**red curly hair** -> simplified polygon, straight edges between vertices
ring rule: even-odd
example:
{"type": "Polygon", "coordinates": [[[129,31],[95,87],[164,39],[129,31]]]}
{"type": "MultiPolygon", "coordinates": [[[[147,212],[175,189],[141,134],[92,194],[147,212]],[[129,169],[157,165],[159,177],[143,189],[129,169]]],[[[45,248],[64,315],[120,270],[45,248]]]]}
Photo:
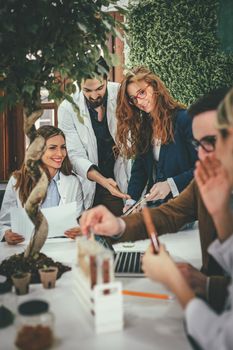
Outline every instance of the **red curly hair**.
{"type": "Polygon", "coordinates": [[[116,114],[117,118],[117,128],[116,143],[120,154],[128,158],[135,157],[136,155],[145,153],[152,143],[155,138],[160,139],[162,144],[168,143],[174,140],[174,134],[173,117],[177,109],[185,109],[184,105],[174,100],[165,86],[158,76],[157,76],[145,67],[136,67],[126,75],[122,82],[118,93],[116,114]],[[129,103],[129,97],[127,91],[129,84],[143,81],[153,87],[155,99],[155,107],[152,113],[149,115],[135,106],[129,103]]]}

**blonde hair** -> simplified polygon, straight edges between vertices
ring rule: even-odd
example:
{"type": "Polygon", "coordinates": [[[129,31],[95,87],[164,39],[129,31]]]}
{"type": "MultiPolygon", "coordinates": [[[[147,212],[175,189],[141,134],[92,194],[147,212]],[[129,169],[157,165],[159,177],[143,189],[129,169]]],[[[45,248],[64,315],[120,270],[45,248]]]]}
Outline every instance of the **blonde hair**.
{"type": "Polygon", "coordinates": [[[217,125],[216,125],[219,130],[227,129],[228,127],[233,126],[233,87],[227,94],[224,99],[220,104],[218,108],[217,119],[217,125]]]}

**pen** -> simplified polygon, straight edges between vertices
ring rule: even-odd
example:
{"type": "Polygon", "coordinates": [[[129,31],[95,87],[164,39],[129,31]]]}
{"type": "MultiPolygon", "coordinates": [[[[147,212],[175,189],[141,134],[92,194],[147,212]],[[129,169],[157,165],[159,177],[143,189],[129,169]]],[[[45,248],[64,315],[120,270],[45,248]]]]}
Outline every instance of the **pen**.
{"type": "Polygon", "coordinates": [[[155,255],[156,254],[158,254],[159,250],[159,244],[158,235],[155,227],[152,220],[150,212],[148,208],[149,207],[144,207],[142,210],[143,219],[147,230],[147,232],[151,240],[155,255]]]}
{"type": "Polygon", "coordinates": [[[142,292],[141,292],[126,290],[122,290],[122,294],[124,295],[140,297],[150,298],[166,300],[170,300],[174,297],[167,294],[150,293],[142,292]]]}

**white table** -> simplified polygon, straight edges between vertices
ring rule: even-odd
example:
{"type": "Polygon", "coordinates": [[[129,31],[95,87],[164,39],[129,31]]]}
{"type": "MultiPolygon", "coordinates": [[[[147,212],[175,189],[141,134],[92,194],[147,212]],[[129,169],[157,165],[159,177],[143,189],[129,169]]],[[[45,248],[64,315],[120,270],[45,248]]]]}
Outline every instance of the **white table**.
{"type": "MultiPolygon", "coordinates": [[[[85,314],[82,307],[79,303],[72,291],[72,272],[66,272],[57,282],[55,290],[44,290],[41,285],[31,285],[29,294],[25,296],[16,296],[16,305],[28,299],[40,298],[49,301],[51,310],[55,315],[55,329],[56,341],[52,349],[63,350],[71,350],[75,349],[90,350],[116,349],[145,350],[164,350],[169,349],[186,350],[190,350],[191,348],[185,335],[183,325],[183,313],[176,299],[168,301],[144,298],[124,296],[124,330],[119,332],[96,335],[85,314]]],[[[188,261],[198,267],[201,265],[201,255],[199,239],[197,230],[192,230],[173,235],[164,235],[160,240],[165,243],[171,254],[188,261]]],[[[76,257],[76,246],[75,242],[68,239],[62,240],[48,240],[42,251],[54,259],[70,264],[74,264],[76,257]]],[[[16,331],[15,324],[9,327],[0,330],[0,350],[12,350],[16,331]]],[[[122,280],[124,289],[136,289],[140,285],[149,283],[155,292],[161,291],[161,286],[146,279],[128,278],[122,280]]],[[[18,253],[24,250],[25,245],[9,246],[5,243],[0,243],[0,260],[15,253],[18,253]]]]}

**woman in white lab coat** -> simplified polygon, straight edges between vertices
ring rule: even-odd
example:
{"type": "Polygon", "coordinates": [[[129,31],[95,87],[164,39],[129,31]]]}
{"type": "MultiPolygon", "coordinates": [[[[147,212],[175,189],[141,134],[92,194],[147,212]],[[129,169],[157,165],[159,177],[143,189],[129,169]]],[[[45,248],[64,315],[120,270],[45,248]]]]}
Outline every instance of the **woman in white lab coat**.
{"type": "MultiPolygon", "coordinates": [[[[211,215],[218,233],[218,239],[213,242],[209,248],[209,252],[218,262],[223,268],[232,280],[233,274],[233,236],[232,232],[233,224],[233,217],[232,210],[230,206],[230,199],[233,187],[233,88],[226,96],[219,108],[218,113],[218,133],[216,147],[216,153],[217,159],[212,156],[208,157],[202,162],[197,162],[195,173],[195,177],[202,197],[206,207],[211,215]]],[[[233,334],[232,330],[233,320],[233,282],[228,286],[228,297],[224,310],[221,314],[217,314],[209,305],[202,300],[196,297],[190,287],[189,287],[175,264],[169,256],[162,245],[159,254],[154,255],[151,248],[148,250],[143,259],[143,268],[147,276],[163,283],[175,293],[178,299],[185,310],[185,318],[187,331],[197,345],[204,350],[229,350],[233,349],[233,334]]]]}
{"type": "MultiPolygon", "coordinates": [[[[48,125],[40,127],[37,131],[37,134],[45,138],[46,146],[45,150],[41,157],[40,162],[48,177],[49,181],[49,185],[47,190],[47,194],[44,200],[40,205],[41,208],[53,207],[64,204],[73,202],[77,203],[76,217],[79,217],[84,209],[83,204],[83,196],[81,184],[77,176],[72,171],[72,167],[69,159],[67,155],[64,133],[58,128],[48,125]]],[[[29,174],[23,162],[23,164],[20,170],[14,172],[7,185],[3,200],[0,218],[0,239],[1,241],[4,237],[8,244],[16,244],[23,241],[24,237],[16,232],[12,232],[10,224],[10,209],[13,207],[23,208],[28,197],[33,188],[35,187],[36,183],[29,174]]],[[[75,235],[70,232],[67,234],[72,237],[75,235]]]]}

